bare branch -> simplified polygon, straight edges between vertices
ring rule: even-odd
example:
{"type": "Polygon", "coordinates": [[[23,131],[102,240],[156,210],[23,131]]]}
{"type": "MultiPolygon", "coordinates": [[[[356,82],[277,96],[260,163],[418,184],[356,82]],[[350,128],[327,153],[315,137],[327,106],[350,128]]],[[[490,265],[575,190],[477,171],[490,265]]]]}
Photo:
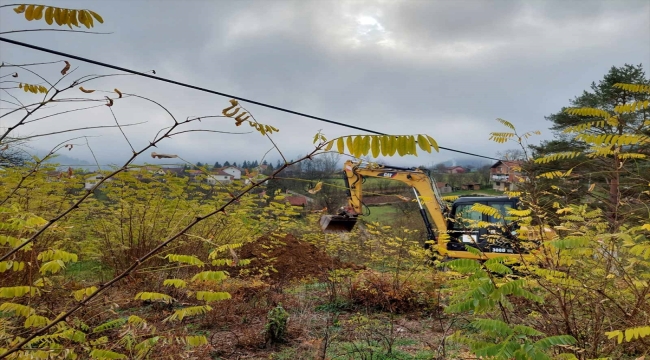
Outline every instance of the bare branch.
{"type": "Polygon", "coordinates": [[[184,133],[195,132],[210,132],[214,133],[231,134],[248,134],[252,133],[252,131],[244,132],[232,132],[213,130],[198,129],[196,130],[186,130],[173,133],[166,135],[169,137],[180,134],[184,133]]]}
{"type": "Polygon", "coordinates": [[[113,111],[111,106],[108,107],[115,121],[116,125],[119,129],[122,134],[130,147],[131,148],[133,153],[135,153],[136,152],[134,148],[130,142],[128,138],[122,129],[113,111]]]}
{"type": "Polygon", "coordinates": [[[38,63],[22,64],[16,65],[10,64],[6,64],[4,63],[0,64],[0,68],[5,67],[16,67],[21,66],[26,67],[24,66],[29,66],[46,65],[60,63],[65,61],[62,60],[57,60],[59,61],[45,62],[38,63]]]}

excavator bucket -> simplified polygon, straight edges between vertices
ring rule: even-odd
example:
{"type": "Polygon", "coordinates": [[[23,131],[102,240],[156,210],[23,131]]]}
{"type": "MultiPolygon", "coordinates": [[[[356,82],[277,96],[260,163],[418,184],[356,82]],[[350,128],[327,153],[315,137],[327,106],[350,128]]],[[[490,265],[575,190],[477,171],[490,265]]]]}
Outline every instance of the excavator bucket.
{"type": "Polygon", "coordinates": [[[322,230],[326,233],[333,233],[350,232],[354,227],[357,221],[357,217],[350,217],[342,215],[325,215],[320,218],[320,223],[322,230]]]}

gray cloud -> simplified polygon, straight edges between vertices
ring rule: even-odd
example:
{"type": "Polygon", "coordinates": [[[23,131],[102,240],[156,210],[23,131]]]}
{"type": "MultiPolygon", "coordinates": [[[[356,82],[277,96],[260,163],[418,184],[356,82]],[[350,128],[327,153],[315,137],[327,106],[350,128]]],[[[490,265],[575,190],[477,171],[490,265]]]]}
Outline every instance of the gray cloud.
{"type": "MultiPolygon", "coordinates": [[[[647,65],[650,58],[650,4],[646,1],[503,1],[365,1],[343,2],[300,1],[199,1],[177,2],[132,1],[92,2],[68,1],[47,2],[57,6],[90,7],[104,16],[106,23],[95,30],[110,31],[113,35],[91,35],[52,33],[11,34],[11,38],[139,70],[157,69],[157,75],[388,133],[427,133],[435,137],[441,145],[490,156],[505,147],[488,142],[489,132],[500,129],[494,118],[507,118],[523,130],[544,130],[543,139],[551,136],[544,118],[604,75],[610,67],[630,63],[647,65]]],[[[270,146],[260,135],[228,135],[191,133],[177,136],[159,150],[176,152],[192,161],[259,159],[270,146]]],[[[227,99],[136,77],[120,77],[98,80],[96,88],[119,89],[156,99],[179,116],[218,114],[227,103],[227,99]]],[[[321,128],[330,137],[358,132],[250,105],[258,120],[282,129],[275,139],[291,158],[310,150],[312,135],[321,128]]],[[[149,121],[146,125],[125,129],[129,138],[140,145],[148,143],[158,127],[170,123],[161,110],[142,101],[127,100],[113,107],[121,122],[149,121]]],[[[85,132],[101,136],[90,141],[104,163],[130,154],[119,131],[85,132]]],[[[114,120],[104,108],[78,115],[68,116],[20,131],[30,133],[83,123],[109,124],[114,120]]],[[[59,58],[2,43],[2,60],[14,63],[59,58]]],[[[0,30],[37,27],[4,8],[0,13],[0,30]]],[[[390,161],[408,164],[428,164],[454,157],[454,153],[443,153],[390,161]]],[[[250,130],[235,127],[229,120],[204,121],[199,126],[226,131],[250,130]]],[[[80,73],[111,73],[106,69],[74,62],[80,73]]],[[[45,147],[65,138],[59,135],[36,145],[45,147]]],[[[73,155],[88,160],[89,152],[81,150],[73,155]]],[[[49,69],[54,78],[58,69],[49,69]]]]}

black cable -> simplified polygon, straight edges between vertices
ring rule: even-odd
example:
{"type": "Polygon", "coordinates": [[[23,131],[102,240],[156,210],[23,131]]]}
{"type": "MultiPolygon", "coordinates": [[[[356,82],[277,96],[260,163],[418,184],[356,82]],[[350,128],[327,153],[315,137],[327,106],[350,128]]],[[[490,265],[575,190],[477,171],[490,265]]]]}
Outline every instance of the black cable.
{"type": "MultiPolygon", "coordinates": [[[[270,108],[275,110],[316,120],[378,135],[389,135],[380,132],[355,126],[307,114],[268,104],[244,98],[237,96],[208,89],[144,73],[82,57],[57,51],[18,41],[0,37],[1,41],[28,48],[93,64],[149,78],[200,91],[235,99],[260,106],[270,108]]],[[[499,161],[500,159],[439,146],[439,149],[468,155],[478,157],[499,161]]]]}

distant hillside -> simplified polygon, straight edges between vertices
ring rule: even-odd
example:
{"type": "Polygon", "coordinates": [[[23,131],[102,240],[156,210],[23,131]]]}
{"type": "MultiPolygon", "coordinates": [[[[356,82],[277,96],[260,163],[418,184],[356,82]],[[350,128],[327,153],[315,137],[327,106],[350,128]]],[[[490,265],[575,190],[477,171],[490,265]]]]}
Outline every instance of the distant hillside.
{"type": "Polygon", "coordinates": [[[492,165],[494,162],[490,160],[486,159],[477,158],[471,157],[465,157],[461,158],[454,158],[450,160],[443,162],[446,166],[458,166],[478,168],[488,165],[492,165]]]}

